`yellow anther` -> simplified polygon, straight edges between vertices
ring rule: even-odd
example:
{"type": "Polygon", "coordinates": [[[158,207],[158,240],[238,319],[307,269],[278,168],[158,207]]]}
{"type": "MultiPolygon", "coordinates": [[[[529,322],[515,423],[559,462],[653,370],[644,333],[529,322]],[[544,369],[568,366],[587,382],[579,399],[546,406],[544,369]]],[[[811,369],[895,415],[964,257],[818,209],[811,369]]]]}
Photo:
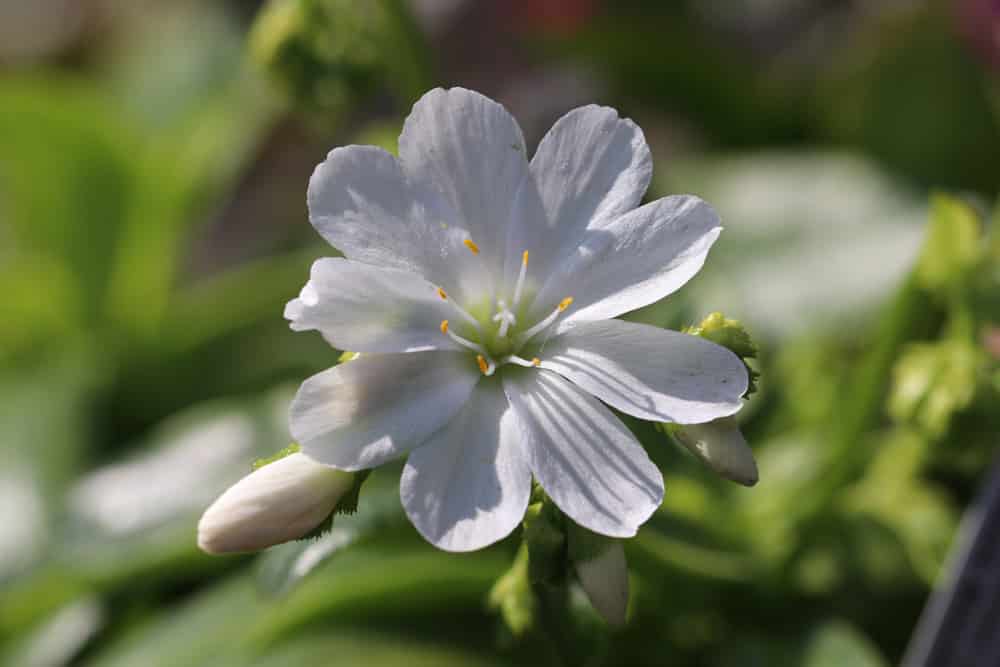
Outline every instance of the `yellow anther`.
{"type": "Polygon", "coordinates": [[[470,239],[466,238],[462,243],[474,254],[478,255],[480,251],[478,245],[470,239]]]}
{"type": "Polygon", "coordinates": [[[436,289],[439,296],[442,300],[447,300],[448,297],[446,292],[441,288],[440,287],[436,289]]]}
{"type": "Polygon", "coordinates": [[[559,311],[563,311],[567,309],[572,303],[574,299],[570,295],[561,301],[558,306],[559,311]]]}
{"type": "Polygon", "coordinates": [[[480,354],[476,357],[479,368],[481,372],[485,375],[487,374],[489,367],[487,362],[484,356],[480,354]]]}
{"type": "Polygon", "coordinates": [[[531,360],[532,365],[536,367],[540,366],[541,361],[539,358],[535,357],[531,360]]]}
{"type": "Polygon", "coordinates": [[[440,329],[443,334],[447,334],[449,329],[449,322],[446,318],[444,321],[443,319],[440,325],[440,329]]]}
{"type": "Polygon", "coordinates": [[[529,255],[529,251],[525,250],[522,255],[522,264],[526,266],[528,263],[529,255]]]}

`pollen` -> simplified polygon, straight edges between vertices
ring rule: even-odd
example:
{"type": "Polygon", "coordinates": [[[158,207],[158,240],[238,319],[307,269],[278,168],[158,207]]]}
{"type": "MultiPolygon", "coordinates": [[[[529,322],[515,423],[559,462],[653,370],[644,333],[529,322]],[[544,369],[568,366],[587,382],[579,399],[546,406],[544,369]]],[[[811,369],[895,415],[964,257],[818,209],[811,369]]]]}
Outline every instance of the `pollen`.
{"type": "Polygon", "coordinates": [[[529,251],[525,250],[522,255],[522,263],[525,267],[528,263],[529,257],[529,251]]]}
{"type": "Polygon", "coordinates": [[[463,243],[473,254],[478,255],[480,250],[477,244],[470,239],[466,238],[463,243]]]}
{"type": "Polygon", "coordinates": [[[446,318],[444,321],[443,319],[440,325],[440,329],[443,334],[447,334],[449,330],[449,322],[446,318]]]}
{"type": "Polygon", "coordinates": [[[448,299],[448,295],[447,294],[441,287],[437,288],[437,293],[442,300],[446,300],[448,299]]]}
{"type": "Polygon", "coordinates": [[[540,366],[541,361],[538,357],[534,357],[531,361],[531,364],[536,367],[540,366]]]}
{"type": "Polygon", "coordinates": [[[559,311],[564,311],[572,304],[574,300],[572,296],[568,296],[559,303],[558,308],[559,311]]]}
{"type": "Polygon", "coordinates": [[[476,359],[480,370],[485,376],[488,372],[489,366],[484,356],[481,354],[476,356],[476,359]]]}

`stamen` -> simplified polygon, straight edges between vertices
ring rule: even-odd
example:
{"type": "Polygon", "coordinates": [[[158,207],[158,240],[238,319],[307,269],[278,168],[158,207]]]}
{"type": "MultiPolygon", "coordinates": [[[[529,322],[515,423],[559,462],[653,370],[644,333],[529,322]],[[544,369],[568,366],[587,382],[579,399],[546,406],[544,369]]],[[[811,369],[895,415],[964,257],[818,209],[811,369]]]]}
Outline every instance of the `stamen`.
{"type": "Polygon", "coordinates": [[[446,292],[442,288],[438,287],[437,290],[438,296],[443,300],[447,301],[460,316],[472,325],[480,336],[482,336],[482,330],[478,321],[470,314],[466,311],[453,300],[449,298],[446,292]]]}
{"type": "Polygon", "coordinates": [[[442,320],[440,327],[441,332],[446,335],[461,346],[474,351],[480,354],[486,354],[485,350],[482,346],[459,335],[450,330],[448,320],[442,320]]]}
{"type": "Polygon", "coordinates": [[[501,359],[501,364],[509,363],[523,367],[528,368],[536,367],[540,365],[540,360],[536,357],[529,361],[519,356],[511,354],[501,359]]]}
{"type": "Polygon", "coordinates": [[[529,256],[529,252],[525,250],[522,255],[522,262],[514,292],[513,300],[514,308],[516,308],[519,304],[522,293],[525,280],[529,256]]]}
{"type": "Polygon", "coordinates": [[[463,243],[473,254],[478,255],[480,252],[478,245],[470,239],[463,239],[463,243]]]}
{"type": "Polygon", "coordinates": [[[476,356],[480,371],[486,376],[492,375],[496,371],[496,366],[492,360],[488,360],[481,354],[476,356]]]}
{"type": "Polygon", "coordinates": [[[573,298],[568,296],[562,300],[554,310],[546,317],[519,335],[515,340],[515,345],[522,345],[539,333],[549,328],[556,320],[569,306],[573,302],[573,298]]]}

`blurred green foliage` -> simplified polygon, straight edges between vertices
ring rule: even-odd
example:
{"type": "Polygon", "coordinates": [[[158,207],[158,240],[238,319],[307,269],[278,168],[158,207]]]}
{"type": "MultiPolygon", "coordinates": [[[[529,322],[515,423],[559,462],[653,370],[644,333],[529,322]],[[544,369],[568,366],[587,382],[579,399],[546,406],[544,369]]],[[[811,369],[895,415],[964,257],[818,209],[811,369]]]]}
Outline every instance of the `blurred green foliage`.
{"type": "MultiPolygon", "coordinates": [[[[414,532],[398,506],[398,467],[379,470],[366,482],[357,514],[335,517],[331,532],[253,557],[209,558],[194,547],[197,515],[222,489],[288,442],[284,410],[295,382],[338,360],[318,336],[289,334],[279,315],[326,247],[281,238],[237,263],[210,260],[251,242],[258,227],[287,222],[307,232],[304,208],[255,221],[257,174],[281,182],[275,146],[296,145],[295,112],[322,133],[313,161],[333,142],[392,144],[407,106],[424,88],[449,80],[430,67],[455,55],[421,34],[402,1],[275,0],[251,28],[209,3],[186,3],[124,18],[109,40],[87,40],[41,67],[0,69],[0,452],[6,461],[0,476],[0,659],[10,665],[283,665],[287,664],[450,665],[553,664],[552,633],[578,638],[582,665],[830,666],[891,664],[901,655],[927,592],[938,576],[961,513],[995,454],[1000,383],[1000,326],[1000,209],[990,212],[1000,166],[996,80],[948,29],[942,2],[855,16],[856,29],[813,58],[801,40],[837,23],[826,3],[803,2],[802,29],[756,34],[774,49],[764,54],[704,12],[720,3],[637,2],[604,11],[569,34],[520,25],[517,41],[538,63],[591,67],[607,85],[607,99],[637,118],[653,144],[658,174],[650,195],[695,191],[716,205],[728,225],[704,272],[679,294],[629,317],[681,329],[717,309],[740,318],[759,343],[760,386],[740,416],[759,462],[761,483],[749,490],[713,477],[651,424],[628,422],[666,474],[665,505],[626,547],[631,570],[630,624],[610,633],[575,587],[564,601],[571,626],[537,631],[535,600],[524,586],[529,560],[512,539],[479,553],[457,556],[435,551],[414,532]],[[656,143],[679,129],[689,134],[676,152],[656,143]],[[272,98],[257,72],[278,81],[284,99],[272,98]],[[975,194],[929,193],[929,185],[975,194]],[[223,225],[233,210],[247,218],[223,225]]],[[[309,171],[288,191],[266,195],[301,204],[309,171]]]]}

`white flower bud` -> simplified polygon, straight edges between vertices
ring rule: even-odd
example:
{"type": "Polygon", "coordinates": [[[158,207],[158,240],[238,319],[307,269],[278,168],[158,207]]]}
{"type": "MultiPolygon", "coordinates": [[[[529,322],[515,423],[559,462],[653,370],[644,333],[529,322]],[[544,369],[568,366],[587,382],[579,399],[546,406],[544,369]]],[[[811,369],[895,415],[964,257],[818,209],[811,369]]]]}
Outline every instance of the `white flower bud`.
{"type": "Polygon", "coordinates": [[[674,432],[676,439],[721,476],[746,486],[754,486],[758,480],[758,471],[752,452],[740,431],[733,417],[726,417],[705,423],[678,426],[674,432]]]}
{"type": "Polygon", "coordinates": [[[600,550],[594,557],[576,562],[575,567],[578,578],[593,607],[605,620],[611,626],[618,627],[625,626],[629,594],[628,570],[623,546],[620,541],[609,541],[604,549],[600,550]]]}
{"type": "Polygon", "coordinates": [[[333,510],[340,499],[352,486],[354,474],[334,469],[317,463],[300,453],[294,453],[256,470],[225,491],[205,512],[198,525],[198,545],[205,552],[215,554],[254,551],[302,537],[318,526],[333,510]]]}

